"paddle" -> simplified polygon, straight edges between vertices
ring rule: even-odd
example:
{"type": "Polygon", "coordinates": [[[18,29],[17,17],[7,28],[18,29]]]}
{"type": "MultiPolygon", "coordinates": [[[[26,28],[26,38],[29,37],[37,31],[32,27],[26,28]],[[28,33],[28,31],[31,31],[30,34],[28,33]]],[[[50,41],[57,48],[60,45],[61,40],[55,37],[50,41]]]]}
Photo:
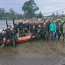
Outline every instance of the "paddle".
{"type": "Polygon", "coordinates": [[[13,27],[15,27],[15,20],[13,18],[13,27]]]}
{"type": "Polygon", "coordinates": [[[8,29],[8,24],[6,19],[6,25],[8,29]]]}

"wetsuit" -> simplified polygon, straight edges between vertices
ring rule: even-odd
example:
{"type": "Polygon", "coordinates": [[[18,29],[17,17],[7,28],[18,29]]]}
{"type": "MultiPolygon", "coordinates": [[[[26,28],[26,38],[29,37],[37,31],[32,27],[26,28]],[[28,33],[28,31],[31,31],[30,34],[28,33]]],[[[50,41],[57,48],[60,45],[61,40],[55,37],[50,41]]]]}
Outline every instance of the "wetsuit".
{"type": "Polygon", "coordinates": [[[24,24],[20,22],[17,26],[17,28],[19,36],[23,35],[24,24]]]}
{"type": "Polygon", "coordinates": [[[6,33],[7,37],[6,35],[7,40],[9,38],[11,38],[12,33],[10,29],[6,29],[6,33]]]}
{"type": "Polygon", "coordinates": [[[61,22],[58,22],[57,28],[57,32],[56,30],[58,36],[58,40],[60,40],[60,37],[62,34],[63,38],[64,41],[64,37],[63,26],[65,22],[61,23],[61,22]],[[60,25],[58,24],[60,23],[60,25]]]}

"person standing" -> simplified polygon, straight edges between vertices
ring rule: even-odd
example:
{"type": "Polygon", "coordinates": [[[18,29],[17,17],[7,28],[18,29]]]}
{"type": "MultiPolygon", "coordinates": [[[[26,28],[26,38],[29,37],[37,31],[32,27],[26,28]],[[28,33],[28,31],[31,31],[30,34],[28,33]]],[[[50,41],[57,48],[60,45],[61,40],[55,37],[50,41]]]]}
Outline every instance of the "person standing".
{"type": "Polygon", "coordinates": [[[63,40],[64,42],[64,34],[63,25],[65,24],[65,20],[63,23],[61,20],[58,20],[58,23],[57,30],[58,39],[59,41],[62,34],[63,40]]]}
{"type": "Polygon", "coordinates": [[[49,29],[52,41],[53,40],[55,40],[55,37],[57,26],[55,22],[51,22],[50,25],[49,29]]]}

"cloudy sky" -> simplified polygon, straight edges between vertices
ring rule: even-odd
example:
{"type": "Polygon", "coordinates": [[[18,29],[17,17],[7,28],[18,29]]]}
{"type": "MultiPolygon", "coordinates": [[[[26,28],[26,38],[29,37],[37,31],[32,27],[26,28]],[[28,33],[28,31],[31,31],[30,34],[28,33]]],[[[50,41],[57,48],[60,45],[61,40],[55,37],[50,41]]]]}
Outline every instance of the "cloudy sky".
{"type": "MultiPolygon", "coordinates": [[[[63,10],[64,10],[65,6],[65,0],[35,0],[36,3],[40,10],[44,15],[49,14],[52,12],[54,12],[58,10],[58,11],[63,10]]],[[[28,1],[26,0],[0,0],[0,8],[5,8],[8,12],[8,9],[13,8],[16,12],[21,13],[22,13],[22,5],[23,5],[25,1],[28,1]]]]}

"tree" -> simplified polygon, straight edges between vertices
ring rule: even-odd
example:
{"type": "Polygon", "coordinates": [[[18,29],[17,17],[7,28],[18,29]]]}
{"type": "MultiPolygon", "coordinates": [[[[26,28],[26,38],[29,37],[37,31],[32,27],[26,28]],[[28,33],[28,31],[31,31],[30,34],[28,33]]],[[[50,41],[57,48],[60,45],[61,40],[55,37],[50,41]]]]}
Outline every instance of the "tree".
{"type": "Polygon", "coordinates": [[[52,18],[56,18],[56,16],[54,12],[53,12],[51,16],[52,18]]]}
{"type": "Polygon", "coordinates": [[[36,6],[36,4],[34,0],[30,0],[26,2],[25,2],[22,8],[22,9],[24,12],[24,16],[27,18],[31,18],[35,17],[35,12],[40,9],[36,6]]]}
{"type": "Polygon", "coordinates": [[[22,19],[23,18],[22,14],[18,14],[16,13],[15,17],[16,15],[16,19],[22,19]]]}
{"type": "Polygon", "coordinates": [[[42,18],[43,16],[41,12],[40,12],[38,16],[38,18],[42,18]]]}
{"type": "Polygon", "coordinates": [[[15,12],[11,7],[9,10],[9,17],[10,19],[14,19],[15,17],[15,12]]]}
{"type": "Polygon", "coordinates": [[[5,13],[5,9],[4,8],[0,8],[0,19],[4,18],[2,17],[6,15],[4,15],[5,13]]]}
{"type": "Polygon", "coordinates": [[[7,10],[6,12],[4,8],[0,8],[0,19],[6,19],[10,20],[17,19],[22,19],[22,14],[15,13],[15,12],[11,7],[7,13],[7,10]]]}

